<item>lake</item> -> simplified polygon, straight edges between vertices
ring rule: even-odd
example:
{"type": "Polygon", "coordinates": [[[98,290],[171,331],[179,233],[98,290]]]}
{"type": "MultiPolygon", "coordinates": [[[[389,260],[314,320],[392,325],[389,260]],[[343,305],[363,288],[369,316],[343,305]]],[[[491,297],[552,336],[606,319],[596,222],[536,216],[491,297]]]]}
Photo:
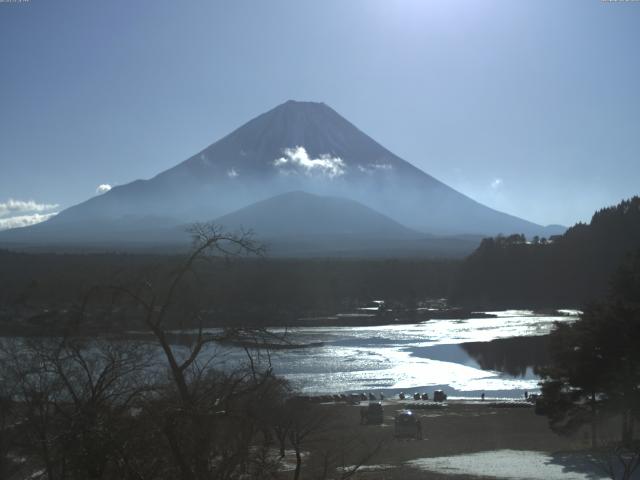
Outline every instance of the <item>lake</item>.
{"type": "MultiPolygon", "coordinates": [[[[362,327],[304,327],[287,331],[290,341],[303,343],[322,342],[321,346],[301,349],[279,350],[270,352],[270,359],[275,373],[284,376],[301,393],[312,394],[374,391],[389,396],[399,393],[427,392],[431,395],[434,389],[443,389],[450,397],[478,398],[483,391],[488,397],[507,398],[523,397],[524,391],[536,391],[538,379],[533,367],[545,363],[547,336],[555,322],[571,322],[576,320],[579,312],[571,310],[561,310],[562,316],[540,316],[529,310],[491,312],[496,318],[449,320],[432,320],[412,325],[393,325],[362,327]]],[[[224,348],[224,362],[235,363],[244,354],[240,348],[224,348]]]]}
{"type": "MultiPolygon", "coordinates": [[[[275,335],[285,335],[291,343],[314,344],[318,346],[302,348],[253,351],[254,361],[264,363],[270,361],[274,373],[287,379],[296,391],[308,395],[359,392],[373,392],[391,397],[402,391],[408,394],[428,392],[431,397],[433,390],[442,389],[452,398],[479,398],[483,391],[487,398],[522,398],[525,391],[537,392],[538,377],[534,367],[546,364],[548,335],[556,322],[571,322],[577,320],[579,312],[571,310],[561,310],[557,316],[538,315],[526,310],[484,312],[494,314],[496,318],[446,319],[430,320],[415,324],[402,324],[354,327],[301,327],[285,330],[271,329],[275,335]]],[[[247,361],[247,355],[243,348],[213,343],[206,346],[201,357],[217,356],[211,366],[230,370],[247,361]]],[[[179,356],[188,355],[187,348],[178,342],[173,347],[179,356]]],[[[157,348],[158,362],[154,368],[165,368],[164,354],[157,348]]],[[[182,331],[173,333],[184,335],[190,332],[182,331]]]]}

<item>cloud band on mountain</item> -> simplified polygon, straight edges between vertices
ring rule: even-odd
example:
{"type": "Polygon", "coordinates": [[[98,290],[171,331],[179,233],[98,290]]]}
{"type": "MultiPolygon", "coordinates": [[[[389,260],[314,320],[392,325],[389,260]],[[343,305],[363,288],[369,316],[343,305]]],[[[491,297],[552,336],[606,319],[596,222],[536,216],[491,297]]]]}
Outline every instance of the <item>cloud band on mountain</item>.
{"type": "Polygon", "coordinates": [[[8,201],[0,203],[0,230],[4,230],[14,228],[27,226],[42,222],[57,214],[57,212],[50,212],[60,206],[57,204],[38,203],[32,200],[25,201],[21,200],[9,199],[8,201]]]}
{"type": "Polygon", "coordinates": [[[293,173],[302,173],[308,175],[312,175],[317,173],[332,178],[345,174],[345,163],[340,157],[333,157],[328,154],[322,154],[317,158],[311,158],[304,147],[300,146],[295,146],[297,147],[284,149],[284,156],[273,161],[274,166],[282,172],[286,174],[293,173]]]}
{"type": "Polygon", "coordinates": [[[44,221],[56,215],[59,212],[54,212],[45,214],[36,213],[29,215],[22,215],[5,218],[0,218],[0,230],[5,230],[15,228],[24,227],[36,224],[44,221]]]}
{"type": "Polygon", "coordinates": [[[10,199],[6,202],[0,203],[0,217],[4,217],[11,214],[32,212],[32,213],[49,211],[58,208],[59,204],[52,204],[38,203],[32,200],[25,201],[12,199],[10,199]]]}

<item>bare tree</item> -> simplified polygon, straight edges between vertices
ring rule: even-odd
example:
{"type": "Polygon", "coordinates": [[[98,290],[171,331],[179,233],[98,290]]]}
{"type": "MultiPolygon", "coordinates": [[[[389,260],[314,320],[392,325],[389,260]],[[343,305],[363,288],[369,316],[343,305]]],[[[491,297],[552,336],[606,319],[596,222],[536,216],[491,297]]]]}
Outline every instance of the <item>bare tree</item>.
{"type": "MultiPolygon", "coordinates": [[[[254,405],[256,401],[264,402],[268,390],[277,389],[281,383],[273,376],[269,364],[262,370],[256,365],[252,354],[247,350],[247,365],[226,373],[217,366],[215,356],[205,348],[212,343],[247,337],[247,329],[240,326],[205,332],[203,312],[207,311],[208,292],[202,290],[198,269],[200,263],[246,255],[262,255],[263,248],[254,241],[251,233],[228,234],[215,224],[196,224],[190,230],[193,237],[193,249],[183,262],[170,272],[167,278],[160,282],[150,278],[128,285],[112,285],[94,289],[90,294],[108,291],[129,302],[138,312],[143,324],[151,333],[167,364],[172,387],[168,387],[153,406],[178,476],[184,480],[196,480],[208,478],[233,478],[248,469],[250,447],[258,431],[266,431],[264,419],[253,412],[261,410],[254,405]],[[173,346],[171,329],[177,325],[197,326],[188,345],[173,346]]],[[[252,335],[268,335],[266,331],[250,329],[252,335]]],[[[88,299],[82,309],[83,315],[88,305],[88,299]]]]}
{"type": "Polygon", "coordinates": [[[4,343],[2,352],[5,380],[16,386],[15,399],[20,408],[15,409],[20,439],[14,447],[27,456],[34,465],[40,464],[49,480],[73,478],[102,478],[115,468],[118,458],[116,446],[122,441],[120,424],[130,414],[130,410],[146,389],[143,373],[148,365],[142,346],[100,341],[83,342],[77,339],[57,338],[40,340],[16,340],[4,343]]]}
{"type": "MultiPolygon", "coordinates": [[[[8,478],[13,469],[14,465],[9,456],[13,441],[13,433],[15,418],[15,405],[14,400],[15,390],[15,386],[5,381],[0,381],[0,478],[8,478]]],[[[4,379],[6,376],[6,372],[4,368],[4,361],[0,366],[0,378],[4,379]]]]}
{"type": "Polygon", "coordinates": [[[262,255],[262,249],[249,233],[227,234],[214,224],[199,224],[192,227],[193,249],[185,259],[169,271],[155,270],[128,281],[89,289],[64,337],[33,341],[17,341],[1,355],[11,378],[3,378],[0,384],[15,385],[21,438],[10,447],[28,456],[47,480],[105,479],[146,480],[180,479],[184,480],[268,478],[279,474],[280,458],[288,442],[296,453],[295,480],[301,477],[303,450],[327,425],[328,410],[308,407],[296,400],[284,401],[291,394],[286,382],[272,374],[268,345],[283,339],[264,330],[241,325],[207,330],[205,317],[215,303],[201,278],[203,263],[230,259],[242,255],[262,255]],[[99,341],[82,338],[83,326],[120,322],[134,317],[147,333],[134,340],[104,336],[99,341]],[[242,347],[245,361],[224,365],[224,344],[242,347]],[[253,346],[267,348],[263,357],[253,346]]]}
{"type": "Polygon", "coordinates": [[[330,408],[310,403],[302,397],[293,397],[282,403],[275,413],[274,429],[278,439],[279,455],[284,458],[287,439],[295,454],[296,464],[293,474],[293,480],[301,479],[303,463],[303,449],[315,450],[308,463],[308,475],[319,480],[325,480],[329,478],[336,478],[347,479],[353,477],[362,466],[377,454],[382,447],[382,443],[371,445],[364,441],[358,433],[345,435],[335,435],[343,426],[336,423],[340,421],[334,417],[330,408]]]}
{"type": "Polygon", "coordinates": [[[633,478],[634,473],[640,466],[640,441],[633,441],[622,443],[618,441],[602,440],[598,449],[594,450],[592,458],[594,462],[607,476],[613,480],[629,480],[633,478]]]}
{"type": "Polygon", "coordinates": [[[302,464],[302,447],[305,441],[311,436],[327,426],[327,416],[325,412],[316,407],[316,409],[297,398],[293,398],[287,405],[288,415],[288,439],[295,453],[296,459],[296,464],[293,479],[298,480],[300,476],[302,464]]]}
{"type": "Polygon", "coordinates": [[[322,453],[322,468],[317,478],[319,480],[326,480],[333,477],[333,472],[340,471],[340,480],[346,480],[355,476],[359,470],[377,454],[384,447],[384,442],[380,441],[374,445],[370,445],[364,440],[358,436],[353,435],[348,437],[342,437],[333,442],[329,448],[325,449],[322,453]],[[351,461],[347,463],[346,452],[350,452],[351,461]],[[357,452],[354,458],[354,452],[357,452]]]}

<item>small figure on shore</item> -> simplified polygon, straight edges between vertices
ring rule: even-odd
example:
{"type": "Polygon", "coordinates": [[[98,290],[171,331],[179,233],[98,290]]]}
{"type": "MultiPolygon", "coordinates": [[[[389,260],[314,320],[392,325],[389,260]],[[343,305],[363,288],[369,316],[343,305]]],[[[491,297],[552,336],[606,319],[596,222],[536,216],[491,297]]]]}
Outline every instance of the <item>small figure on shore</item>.
{"type": "Polygon", "coordinates": [[[417,420],[416,427],[416,436],[417,440],[422,440],[422,428],[421,421],[419,420],[417,420]]]}
{"type": "Polygon", "coordinates": [[[404,392],[400,392],[399,397],[400,400],[404,400],[405,399],[405,395],[404,392]]]}
{"type": "Polygon", "coordinates": [[[525,400],[528,399],[528,391],[525,390],[524,395],[525,400]]]}
{"type": "Polygon", "coordinates": [[[485,394],[483,391],[481,394],[481,401],[484,401],[485,399],[485,394]]]}

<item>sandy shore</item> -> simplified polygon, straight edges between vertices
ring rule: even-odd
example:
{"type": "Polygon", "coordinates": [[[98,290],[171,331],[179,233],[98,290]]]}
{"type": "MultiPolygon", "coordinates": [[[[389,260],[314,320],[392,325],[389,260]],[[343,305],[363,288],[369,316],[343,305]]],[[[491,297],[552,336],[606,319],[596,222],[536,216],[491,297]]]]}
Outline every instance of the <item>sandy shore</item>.
{"type": "Polygon", "coordinates": [[[411,407],[412,402],[384,401],[384,421],[382,425],[360,425],[360,406],[329,404],[320,406],[334,419],[304,447],[306,451],[302,478],[314,478],[311,472],[317,471],[328,451],[340,453],[343,466],[354,465],[377,445],[381,445],[379,451],[367,461],[354,478],[365,480],[411,479],[466,479],[489,478],[543,480],[547,479],[592,480],[606,477],[597,462],[585,453],[586,443],[582,433],[570,438],[558,436],[549,429],[546,417],[536,415],[533,408],[501,408],[489,402],[449,401],[444,408],[413,411],[422,420],[423,440],[394,438],[394,416],[398,410],[411,407]]]}

